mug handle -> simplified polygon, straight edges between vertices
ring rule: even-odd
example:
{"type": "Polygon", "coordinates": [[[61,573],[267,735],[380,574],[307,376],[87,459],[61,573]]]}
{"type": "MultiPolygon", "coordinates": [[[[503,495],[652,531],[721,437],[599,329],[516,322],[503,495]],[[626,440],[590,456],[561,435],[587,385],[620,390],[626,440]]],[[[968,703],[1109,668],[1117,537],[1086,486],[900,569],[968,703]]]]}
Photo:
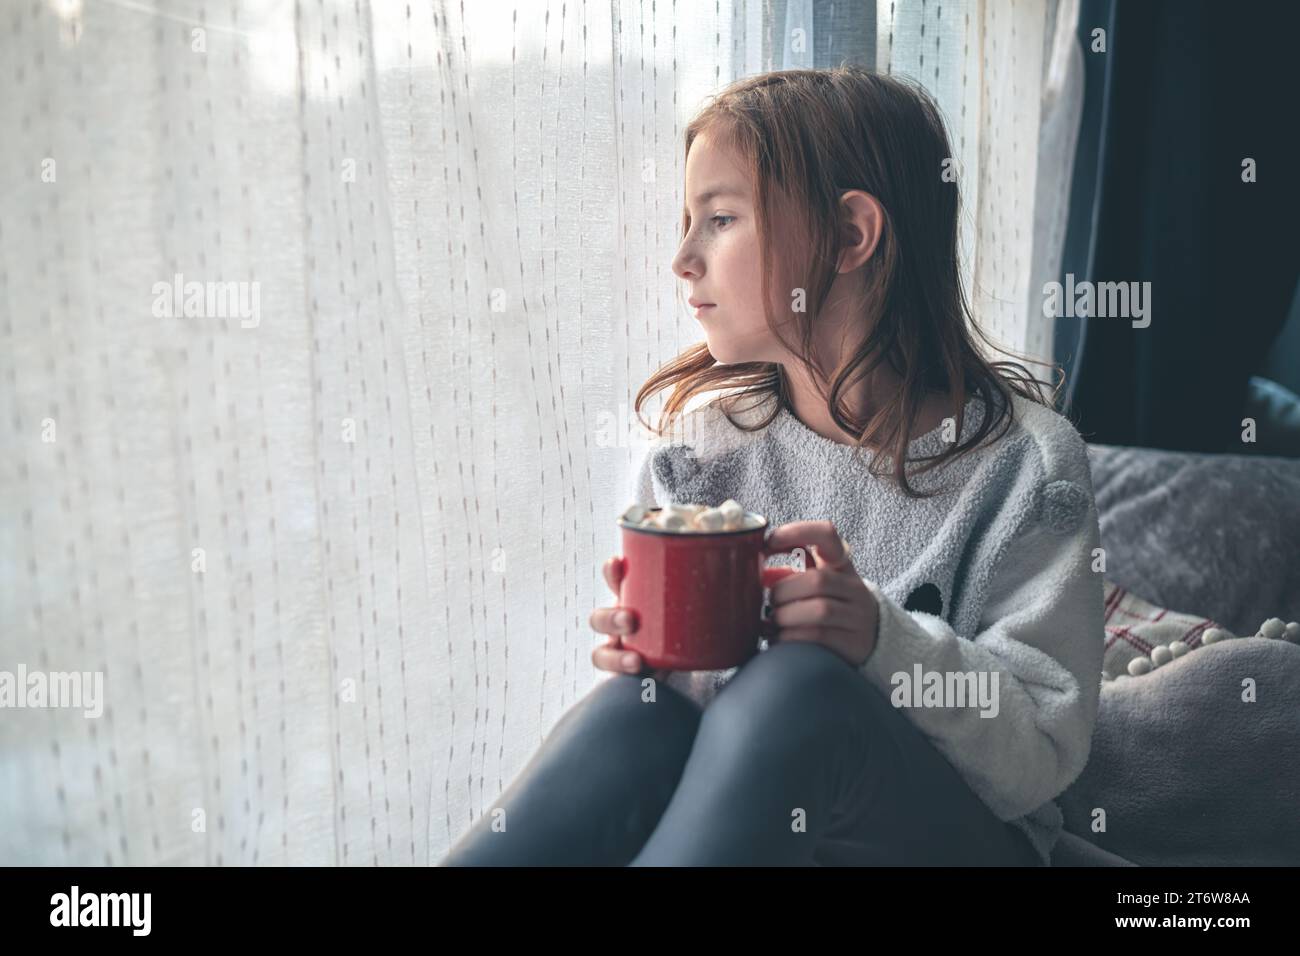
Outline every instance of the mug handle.
{"type": "MultiPolygon", "coordinates": [[[[759,631],[760,637],[769,638],[776,636],[777,629],[769,616],[770,605],[769,607],[770,588],[764,586],[763,591],[764,602],[760,614],[759,631]]],[[[764,543],[763,547],[764,561],[769,557],[784,554],[803,553],[805,565],[800,571],[807,571],[808,554],[807,549],[802,546],[795,546],[787,549],[779,550],[770,549],[767,544],[774,529],[770,528],[764,533],[764,543]]]]}

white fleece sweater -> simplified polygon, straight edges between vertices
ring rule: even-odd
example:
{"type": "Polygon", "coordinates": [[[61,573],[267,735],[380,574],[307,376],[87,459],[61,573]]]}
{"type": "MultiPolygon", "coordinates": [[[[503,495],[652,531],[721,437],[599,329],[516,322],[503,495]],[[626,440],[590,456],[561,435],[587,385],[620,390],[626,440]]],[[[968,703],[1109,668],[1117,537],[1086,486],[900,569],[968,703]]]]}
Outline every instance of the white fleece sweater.
{"type": "MultiPolygon", "coordinates": [[[[1055,799],[1085,768],[1098,709],[1104,640],[1102,574],[1092,570],[1100,535],[1085,442],[1064,416],[1015,395],[1013,424],[1005,435],[910,481],[919,490],[948,489],[928,501],[908,498],[890,481],[868,475],[869,452],[854,463],[851,448],[814,433],[784,408],[769,427],[750,434],[731,425],[715,403],[690,411],[670,434],[652,441],[632,474],[629,499],[651,507],[671,502],[719,504],[730,497],[768,518],[772,527],[798,520],[831,520],[852,546],[853,564],[881,607],[877,645],[859,672],[888,697],[895,693],[894,674],[969,672],[997,672],[997,716],[981,716],[981,707],[907,707],[903,711],[952,764],[997,817],[1025,831],[1046,865],[1063,825],[1055,799]]],[[[735,672],[674,672],[666,682],[705,707],[735,672]]],[[[908,457],[932,454],[944,447],[942,426],[910,442],[908,457]]],[[[974,433],[985,411],[974,397],[967,404],[962,440],[974,433]]],[[[740,421],[761,422],[772,406],[733,414],[740,421]]]]}

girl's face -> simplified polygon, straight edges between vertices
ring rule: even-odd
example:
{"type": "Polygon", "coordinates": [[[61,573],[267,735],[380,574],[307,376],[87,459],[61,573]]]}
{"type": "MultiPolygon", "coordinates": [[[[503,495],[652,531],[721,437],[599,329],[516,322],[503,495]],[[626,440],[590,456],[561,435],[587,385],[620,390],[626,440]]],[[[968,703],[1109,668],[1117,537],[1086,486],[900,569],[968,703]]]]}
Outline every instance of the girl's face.
{"type": "Polygon", "coordinates": [[[769,329],[762,303],[761,262],[752,188],[746,171],[733,151],[711,141],[707,134],[700,134],[693,142],[686,163],[686,195],[690,226],[671,264],[675,275],[686,281],[693,312],[704,328],[709,352],[720,365],[760,361],[782,362],[786,352],[769,329]],[[708,307],[696,309],[698,303],[710,303],[708,307]]]}

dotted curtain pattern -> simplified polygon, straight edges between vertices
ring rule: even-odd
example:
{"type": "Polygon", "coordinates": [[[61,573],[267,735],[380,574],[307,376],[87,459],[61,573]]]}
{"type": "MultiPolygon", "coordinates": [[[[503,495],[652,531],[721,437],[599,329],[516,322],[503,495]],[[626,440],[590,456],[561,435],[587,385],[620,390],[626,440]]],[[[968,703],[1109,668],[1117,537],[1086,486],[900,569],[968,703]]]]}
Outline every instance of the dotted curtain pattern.
{"type": "Polygon", "coordinates": [[[699,338],[669,269],[681,222],[683,125],[711,90],[753,70],[879,60],[925,79],[960,125],[975,275],[992,290],[994,332],[1014,346],[1050,354],[1050,324],[1032,321],[1036,181],[1049,43],[1054,4],[863,4],[704,2],[380,2],[316,0],[271,3],[23,0],[0,10],[0,337],[0,418],[8,434],[0,476],[0,864],[432,864],[512,780],[562,713],[595,684],[588,613],[610,599],[598,566],[619,547],[614,521],[645,440],[630,412],[634,392],[657,366],[699,338]]]}

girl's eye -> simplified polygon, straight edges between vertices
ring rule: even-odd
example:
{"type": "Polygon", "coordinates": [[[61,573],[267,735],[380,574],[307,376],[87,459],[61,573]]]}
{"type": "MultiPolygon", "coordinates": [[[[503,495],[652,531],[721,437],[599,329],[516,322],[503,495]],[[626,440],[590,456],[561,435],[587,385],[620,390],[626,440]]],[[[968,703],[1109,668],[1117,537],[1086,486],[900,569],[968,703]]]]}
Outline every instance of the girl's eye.
{"type": "Polygon", "coordinates": [[[726,220],[726,223],[719,223],[719,228],[723,228],[732,221],[734,221],[736,217],[723,215],[716,215],[710,219],[711,221],[716,223],[720,220],[726,220]]]}

